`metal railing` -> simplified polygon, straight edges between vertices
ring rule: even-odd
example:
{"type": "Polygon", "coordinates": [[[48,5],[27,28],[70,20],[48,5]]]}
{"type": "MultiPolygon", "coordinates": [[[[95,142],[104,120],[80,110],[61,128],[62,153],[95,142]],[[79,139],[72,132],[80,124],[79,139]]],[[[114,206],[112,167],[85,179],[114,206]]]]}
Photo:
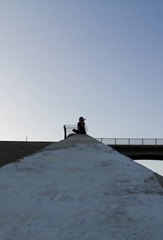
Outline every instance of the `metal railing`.
{"type": "Polygon", "coordinates": [[[159,146],[157,145],[163,145],[163,138],[156,138],[158,139],[154,138],[96,138],[97,141],[98,139],[98,141],[103,143],[107,145],[151,145],[151,146],[155,145],[159,146]]]}
{"type": "MultiPolygon", "coordinates": [[[[163,138],[94,138],[97,140],[107,145],[152,145],[150,146],[159,145],[163,145],[163,138]]],[[[64,130],[64,138],[67,138],[69,134],[72,134],[73,132],[72,130],[77,128],[77,124],[67,124],[63,126],[64,130]]],[[[88,127],[86,126],[85,125],[86,129],[86,133],[88,131],[88,127]]]]}
{"type": "MultiPolygon", "coordinates": [[[[77,123],[76,125],[74,124],[67,124],[63,126],[64,130],[64,138],[65,138],[69,137],[67,136],[73,133],[74,135],[73,129],[77,129],[77,123]]],[[[86,132],[88,132],[88,128],[86,124],[85,126],[86,132]]]]}

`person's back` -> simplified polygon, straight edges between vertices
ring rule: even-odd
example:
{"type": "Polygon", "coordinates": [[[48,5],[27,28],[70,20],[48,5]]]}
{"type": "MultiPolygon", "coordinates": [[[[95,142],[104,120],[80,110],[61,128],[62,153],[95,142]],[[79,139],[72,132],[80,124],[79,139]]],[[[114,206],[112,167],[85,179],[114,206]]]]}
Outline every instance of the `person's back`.
{"type": "Polygon", "coordinates": [[[74,132],[78,134],[86,134],[85,125],[85,121],[84,123],[85,120],[82,116],[81,118],[80,116],[79,121],[77,125],[77,130],[75,129],[73,129],[73,133],[74,132]]]}
{"type": "Polygon", "coordinates": [[[78,124],[78,131],[82,134],[86,134],[85,127],[85,122],[83,121],[79,121],[78,124]]]}

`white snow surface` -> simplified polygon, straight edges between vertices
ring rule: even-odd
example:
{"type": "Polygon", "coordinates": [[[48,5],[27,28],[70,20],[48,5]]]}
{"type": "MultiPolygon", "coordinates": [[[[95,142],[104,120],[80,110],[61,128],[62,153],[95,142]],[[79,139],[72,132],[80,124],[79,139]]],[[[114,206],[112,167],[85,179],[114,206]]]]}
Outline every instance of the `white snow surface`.
{"type": "MultiPolygon", "coordinates": [[[[100,143],[93,139],[86,136],[87,140],[82,136],[83,141],[77,141],[79,137],[71,136],[75,144],[59,144],[59,148],[55,143],[41,152],[25,158],[19,162],[9,164],[0,169],[0,239],[3,240],[107,240],[162,240],[163,234],[163,191],[156,179],[153,172],[149,170],[105,145],[100,143]]],[[[71,142],[72,140],[66,139],[60,143],[71,142]]]]}

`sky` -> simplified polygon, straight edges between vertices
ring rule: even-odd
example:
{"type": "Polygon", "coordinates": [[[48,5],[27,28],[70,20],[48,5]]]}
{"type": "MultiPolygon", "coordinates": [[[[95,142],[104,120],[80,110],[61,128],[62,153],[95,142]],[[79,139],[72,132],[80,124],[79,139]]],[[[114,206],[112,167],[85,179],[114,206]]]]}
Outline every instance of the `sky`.
{"type": "Polygon", "coordinates": [[[144,166],[149,169],[156,173],[157,173],[162,176],[163,176],[163,161],[155,160],[136,160],[135,162],[139,163],[140,165],[144,166]]]}
{"type": "Polygon", "coordinates": [[[57,141],[63,139],[63,124],[76,124],[80,116],[85,117],[89,135],[96,138],[101,137],[118,137],[163,138],[163,113],[162,109],[163,101],[162,95],[163,81],[163,0],[157,0],[47,0],[0,0],[0,107],[1,111],[0,132],[0,140],[14,140],[45,141],[57,141]]]}

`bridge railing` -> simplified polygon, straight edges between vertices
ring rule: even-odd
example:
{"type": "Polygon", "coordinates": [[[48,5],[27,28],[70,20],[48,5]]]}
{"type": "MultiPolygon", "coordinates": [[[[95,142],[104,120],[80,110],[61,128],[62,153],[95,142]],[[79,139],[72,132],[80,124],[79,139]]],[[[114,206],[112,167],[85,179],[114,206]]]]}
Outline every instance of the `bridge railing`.
{"type": "MultiPolygon", "coordinates": [[[[68,136],[69,135],[73,133],[73,129],[77,129],[77,123],[76,125],[74,124],[67,124],[63,126],[64,130],[64,138],[66,139],[68,136]]],[[[88,128],[86,124],[85,126],[86,132],[88,132],[88,128]]]]}
{"type": "Polygon", "coordinates": [[[163,138],[156,138],[158,139],[154,138],[96,138],[97,141],[98,139],[98,141],[108,145],[163,145],[163,138]]]}

